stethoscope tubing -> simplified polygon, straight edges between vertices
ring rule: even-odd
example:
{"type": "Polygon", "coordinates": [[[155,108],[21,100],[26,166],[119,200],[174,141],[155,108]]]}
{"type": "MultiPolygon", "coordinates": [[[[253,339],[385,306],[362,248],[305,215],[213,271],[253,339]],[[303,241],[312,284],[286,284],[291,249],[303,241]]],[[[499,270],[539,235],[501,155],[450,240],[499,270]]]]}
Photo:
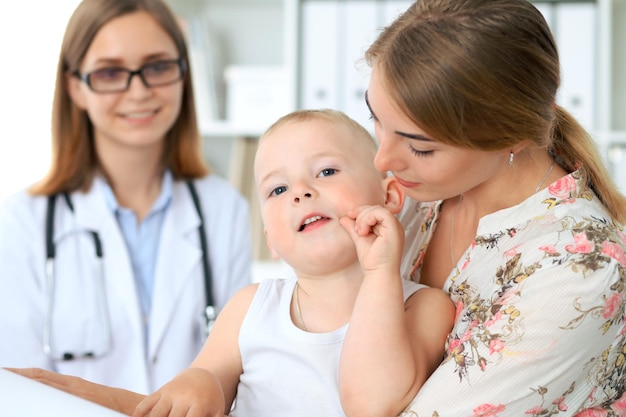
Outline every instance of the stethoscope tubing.
{"type": "MultiPolygon", "coordinates": [[[[52,346],[52,326],[54,309],[56,280],[54,263],[56,255],[56,248],[54,242],[54,219],[56,200],[59,195],[63,196],[70,211],[75,212],[69,193],[65,192],[48,196],[45,231],[46,259],[45,269],[46,275],[47,301],[46,319],[43,331],[43,350],[46,355],[53,360],[72,360],[82,358],[91,358],[104,356],[110,352],[113,346],[111,325],[105,286],[102,242],[97,231],[87,230],[93,237],[95,254],[98,264],[98,281],[99,305],[100,313],[104,322],[104,349],[100,352],[89,351],[79,354],[66,352],[59,356],[55,355],[52,346]]],[[[194,207],[200,219],[200,224],[198,228],[202,257],[202,267],[203,271],[206,303],[204,314],[204,324],[202,328],[202,334],[203,340],[207,337],[212,328],[216,318],[216,311],[214,304],[212,286],[212,276],[209,259],[204,219],[199,198],[193,182],[189,180],[187,184],[193,201],[194,207]]]]}

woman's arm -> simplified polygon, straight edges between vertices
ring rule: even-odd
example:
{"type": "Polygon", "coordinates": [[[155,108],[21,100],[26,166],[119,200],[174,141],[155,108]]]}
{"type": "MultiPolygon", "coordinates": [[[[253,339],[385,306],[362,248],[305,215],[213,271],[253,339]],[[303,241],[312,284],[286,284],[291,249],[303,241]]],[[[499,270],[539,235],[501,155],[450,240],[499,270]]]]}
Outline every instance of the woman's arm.
{"type": "Polygon", "coordinates": [[[146,396],[131,391],[94,383],[78,377],[67,375],[59,374],[55,372],[37,368],[7,368],[8,370],[69,393],[122,413],[124,414],[131,415],[137,405],[146,396]]]}

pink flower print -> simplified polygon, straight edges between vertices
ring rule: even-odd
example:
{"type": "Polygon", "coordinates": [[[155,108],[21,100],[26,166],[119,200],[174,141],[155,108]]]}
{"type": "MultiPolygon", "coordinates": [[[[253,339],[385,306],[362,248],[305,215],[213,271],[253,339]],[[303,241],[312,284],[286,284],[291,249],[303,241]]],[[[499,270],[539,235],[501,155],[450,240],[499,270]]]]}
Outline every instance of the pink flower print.
{"type": "Polygon", "coordinates": [[[500,339],[495,339],[490,341],[489,346],[489,350],[490,354],[493,354],[499,352],[503,350],[505,346],[504,342],[500,339]]]}
{"type": "Polygon", "coordinates": [[[552,404],[557,405],[558,410],[564,412],[568,410],[568,408],[566,404],[565,403],[565,398],[563,397],[559,397],[552,402],[552,404]]]}
{"type": "Polygon", "coordinates": [[[586,234],[583,232],[574,235],[574,245],[566,245],[565,249],[571,253],[581,253],[586,254],[591,252],[593,247],[593,243],[587,239],[586,234]]]}
{"type": "Polygon", "coordinates": [[[608,320],[614,318],[619,310],[619,308],[623,301],[623,295],[620,293],[614,293],[611,297],[607,299],[602,313],[603,318],[608,320]]]}
{"type": "Polygon", "coordinates": [[[449,342],[448,349],[449,353],[453,353],[461,343],[462,342],[458,339],[451,339],[449,342]]]}
{"type": "Polygon", "coordinates": [[[619,262],[622,267],[626,268],[626,254],[619,244],[613,242],[605,241],[602,244],[602,253],[609,256],[619,262]]]}
{"type": "Polygon", "coordinates": [[[554,255],[558,253],[555,246],[553,245],[545,245],[547,246],[543,246],[539,247],[539,250],[541,250],[545,252],[546,254],[550,255],[554,255]]]}
{"type": "Polygon", "coordinates": [[[455,323],[458,322],[459,318],[463,312],[464,306],[464,304],[462,300],[458,300],[455,305],[455,323]]]}
{"type": "Polygon", "coordinates": [[[498,413],[505,411],[505,406],[502,404],[497,405],[491,404],[482,404],[474,409],[472,417],[498,417],[498,413]]]}
{"type": "Polygon", "coordinates": [[[484,326],[487,327],[489,327],[493,325],[498,322],[501,318],[502,314],[503,313],[499,310],[491,319],[484,322],[484,326]]]}
{"type": "Polygon", "coordinates": [[[425,251],[423,248],[419,253],[417,259],[415,263],[415,265],[420,266],[422,265],[425,255],[425,251]]]}
{"type": "Polygon", "coordinates": [[[513,257],[517,254],[517,250],[520,245],[518,245],[510,249],[505,252],[505,255],[512,258],[513,257]]]}
{"type": "Polygon", "coordinates": [[[466,331],[464,335],[461,337],[460,341],[463,343],[471,339],[471,328],[470,330],[466,331]]]}
{"type": "Polygon", "coordinates": [[[540,406],[536,406],[526,411],[525,414],[536,415],[545,414],[545,410],[544,408],[540,406]]]}
{"type": "Polygon", "coordinates": [[[576,180],[570,175],[561,178],[555,182],[551,184],[548,188],[549,193],[554,196],[560,199],[565,200],[570,198],[572,192],[576,190],[576,180]]]}
{"type": "Polygon", "coordinates": [[[593,408],[591,409],[586,409],[575,415],[575,417],[607,417],[609,411],[597,408],[593,408]]]}
{"type": "Polygon", "coordinates": [[[468,258],[466,258],[461,267],[461,271],[465,270],[470,263],[470,259],[468,258]]]}
{"type": "Polygon", "coordinates": [[[507,304],[512,304],[514,299],[515,298],[519,296],[519,290],[514,288],[510,288],[498,299],[497,299],[496,303],[503,306],[507,304]]]}

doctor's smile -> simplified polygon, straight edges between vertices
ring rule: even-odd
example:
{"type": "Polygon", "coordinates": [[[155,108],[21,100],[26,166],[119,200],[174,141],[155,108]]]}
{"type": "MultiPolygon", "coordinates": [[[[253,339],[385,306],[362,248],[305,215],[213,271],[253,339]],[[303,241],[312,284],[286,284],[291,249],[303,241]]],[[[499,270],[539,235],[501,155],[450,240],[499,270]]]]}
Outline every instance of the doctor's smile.
{"type": "Polygon", "coordinates": [[[120,113],[120,116],[130,121],[138,121],[136,122],[144,121],[146,122],[152,120],[159,112],[158,108],[155,110],[144,111],[138,112],[120,113]]]}

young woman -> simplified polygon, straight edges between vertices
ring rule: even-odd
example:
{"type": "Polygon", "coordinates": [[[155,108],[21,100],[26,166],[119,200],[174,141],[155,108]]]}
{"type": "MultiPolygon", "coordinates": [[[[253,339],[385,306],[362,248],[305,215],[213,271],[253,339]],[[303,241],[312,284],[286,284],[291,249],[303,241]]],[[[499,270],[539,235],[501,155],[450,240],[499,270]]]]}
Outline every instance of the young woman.
{"type": "Polygon", "coordinates": [[[0,343],[0,366],[36,366],[139,392],[150,393],[188,366],[202,345],[208,322],[204,315],[207,304],[214,317],[234,292],[251,281],[251,249],[247,202],[235,189],[209,171],[202,160],[185,39],[171,10],[160,0],[83,0],[70,19],[61,48],[53,112],[53,162],[48,176],[35,186],[10,198],[0,213],[0,332],[5,342],[0,343]]]}
{"type": "Polygon", "coordinates": [[[555,42],[541,13],[527,0],[420,0],[413,5],[377,38],[365,55],[373,70],[367,95],[379,146],[376,163],[379,170],[390,171],[404,187],[408,197],[400,217],[406,230],[404,269],[406,278],[447,290],[458,307],[455,325],[447,341],[447,357],[423,387],[407,411],[407,415],[471,416],[572,415],[585,409],[599,409],[609,413],[624,410],[625,332],[626,236],[621,225],[626,219],[626,201],[609,177],[591,138],[566,111],[554,102],[559,83],[559,61],[555,42]]]}

